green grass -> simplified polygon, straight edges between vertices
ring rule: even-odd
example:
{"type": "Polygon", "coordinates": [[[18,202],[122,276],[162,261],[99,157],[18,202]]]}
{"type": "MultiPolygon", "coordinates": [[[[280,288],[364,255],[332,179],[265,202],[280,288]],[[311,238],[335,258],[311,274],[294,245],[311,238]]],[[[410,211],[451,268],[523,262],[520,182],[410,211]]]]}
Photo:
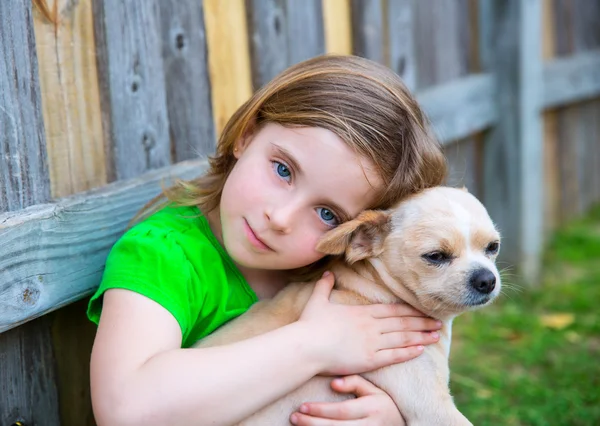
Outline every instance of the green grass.
{"type": "Polygon", "coordinates": [[[465,314],[454,321],[451,362],[451,389],[460,410],[477,426],[494,425],[561,426],[600,425],[600,283],[600,208],[596,208],[585,218],[570,224],[556,233],[550,242],[544,261],[544,278],[539,285],[532,289],[517,285],[509,274],[503,278],[508,286],[495,304],[480,311],[465,314]],[[552,318],[560,320],[557,324],[548,323],[548,315],[568,314],[552,318]]]}

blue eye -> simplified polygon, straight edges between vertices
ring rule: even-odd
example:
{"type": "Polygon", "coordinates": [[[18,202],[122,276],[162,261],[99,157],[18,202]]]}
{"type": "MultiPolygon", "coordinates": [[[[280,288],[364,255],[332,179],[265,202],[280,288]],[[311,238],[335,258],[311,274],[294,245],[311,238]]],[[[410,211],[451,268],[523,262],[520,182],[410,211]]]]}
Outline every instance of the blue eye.
{"type": "Polygon", "coordinates": [[[278,176],[288,181],[291,176],[291,172],[289,168],[283,163],[277,161],[273,161],[273,166],[278,176]]]}
{"type": "Polygon", "coordinates": [[[331,226],[336,226],[339,224],[339,220],[335,214],[330,210],[326,208],[318,207],[317,210],[320,219],[328,225],[331,226]]]}

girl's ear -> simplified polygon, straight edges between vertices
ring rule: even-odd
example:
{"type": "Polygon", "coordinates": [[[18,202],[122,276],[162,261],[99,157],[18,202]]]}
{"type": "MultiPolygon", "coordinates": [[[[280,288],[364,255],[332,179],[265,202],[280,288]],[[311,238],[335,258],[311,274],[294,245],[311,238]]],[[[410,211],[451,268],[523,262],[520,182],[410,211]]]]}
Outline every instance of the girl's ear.
{"type": "Polygon", "coordinates": [[[254,120],[248,123],[241,138],[235,142],[234,147],[233,153],[236,159],[239,159],[245,150],[246,150],[253,138],[257,129],[254,120]]]}
{"type": "Polygon", "coordinates": [[[387,212],[381,211],[368,210],[363,212],[356,218],[341,225],[326,233],[317,245],[317,251],[327,254],[340,254],[345,253],[345,260],[351,264],[357,261],[370,257],[376,256],[382,253],[384,240],[391,230],[391,217],[387,212]]]}

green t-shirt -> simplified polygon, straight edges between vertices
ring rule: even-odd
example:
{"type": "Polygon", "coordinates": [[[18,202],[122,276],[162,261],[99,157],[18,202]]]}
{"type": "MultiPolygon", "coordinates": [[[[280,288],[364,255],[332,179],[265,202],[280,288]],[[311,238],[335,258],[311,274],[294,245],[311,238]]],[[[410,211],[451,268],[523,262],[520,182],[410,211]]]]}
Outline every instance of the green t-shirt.
{"type": "Polygon", "coordinates": [[[88,318],[98,325],[102,307],[102,296],[105,291],[112,288],[128,289],[143,295],[157,302],[172,314],[179,323],[182,333],[182,347],[188,347],[220,326],[244,312],[256,301],[257,297],[231,259],[212,233],[205,217],[200,215],[198,207],[167,206],[127,231],[115,244],[109,254],[100,286],[89,302],[88,318]]]}

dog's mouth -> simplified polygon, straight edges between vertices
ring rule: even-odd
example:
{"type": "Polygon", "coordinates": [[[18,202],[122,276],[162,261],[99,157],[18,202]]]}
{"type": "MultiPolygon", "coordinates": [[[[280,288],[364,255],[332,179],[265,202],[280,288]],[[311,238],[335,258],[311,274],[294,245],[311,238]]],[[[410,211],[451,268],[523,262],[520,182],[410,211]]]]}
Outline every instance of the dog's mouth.
{"type": "Polygon", "coordinates": [[[495,294],[482,294],[469,291],[458,297],[454,298],[447,295],[429,294],[428,297],[433,303],[428,303],[428,305],[436,310],[445,311],[460,312],[474,308],[483,306],[489,303],[495,298],[495,294]]]}

